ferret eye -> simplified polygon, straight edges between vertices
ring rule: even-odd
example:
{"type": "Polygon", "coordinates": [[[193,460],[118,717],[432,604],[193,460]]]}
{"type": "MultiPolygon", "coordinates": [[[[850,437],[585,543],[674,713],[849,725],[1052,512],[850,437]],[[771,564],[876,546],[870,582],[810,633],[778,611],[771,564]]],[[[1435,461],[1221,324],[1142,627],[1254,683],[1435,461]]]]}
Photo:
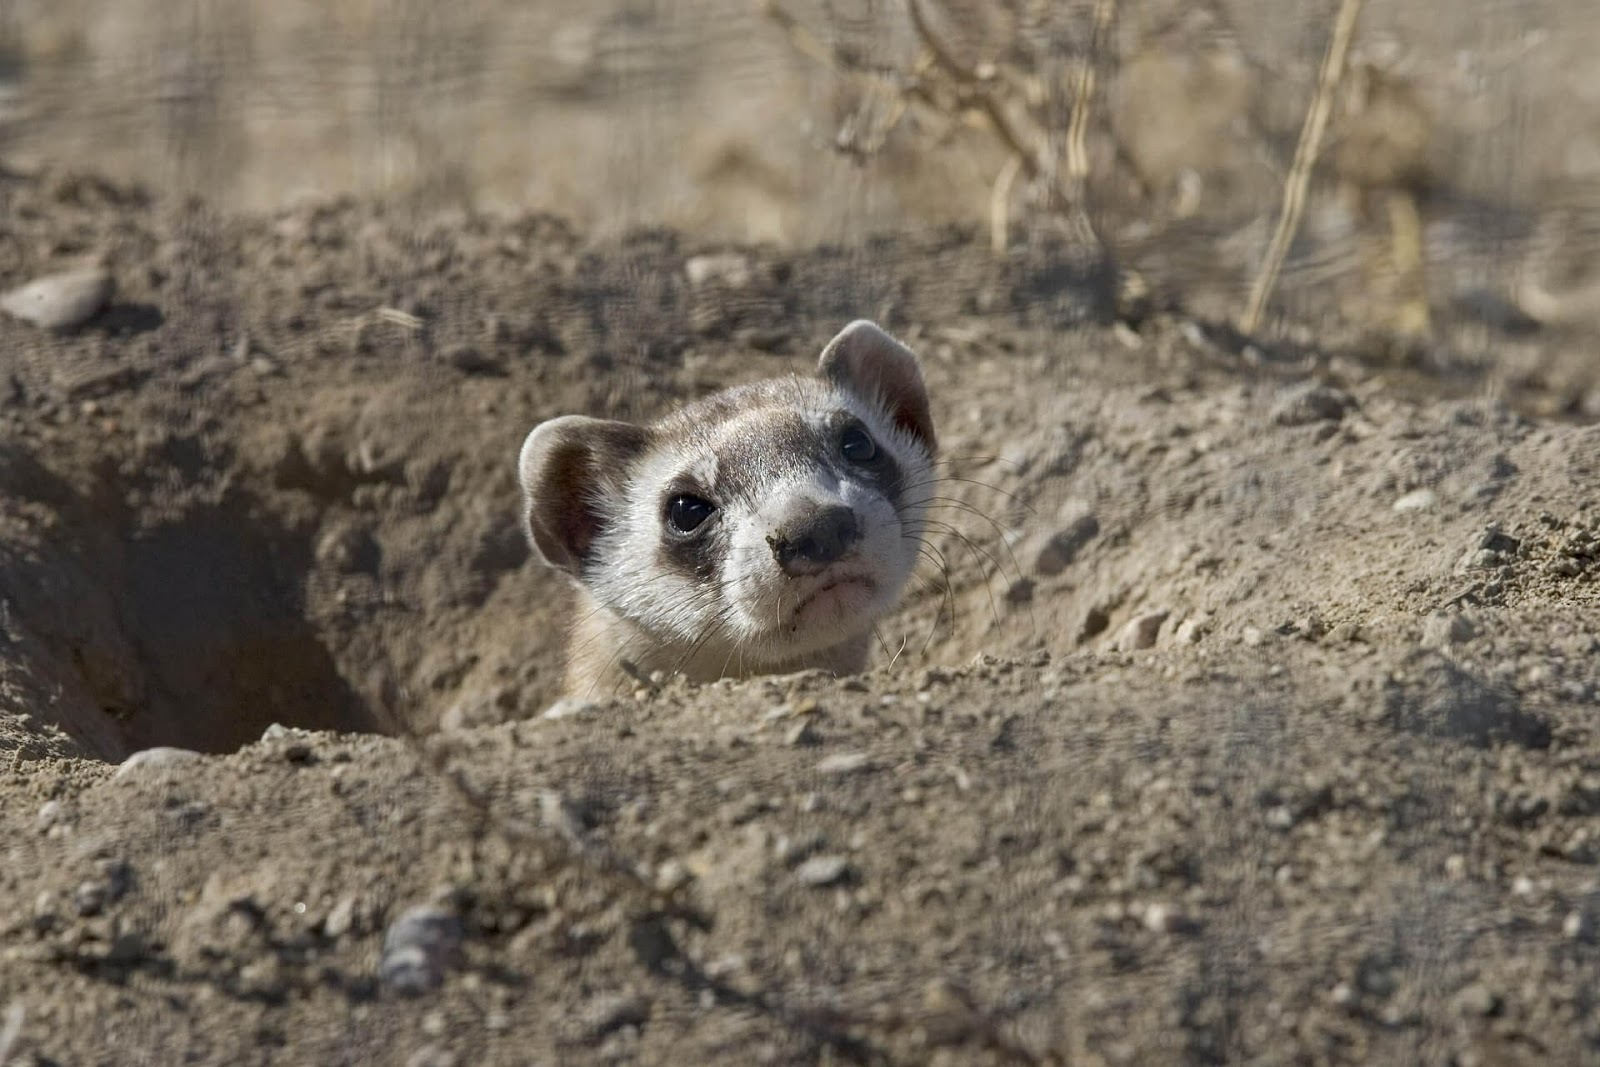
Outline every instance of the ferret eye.
{"type": "Polygon", "coordinates": [[[859,427],[853,426],[844,430],[840,440],[840,447],[844,458],[853,463],[864,464],[872,462],[878,456],[878,448],[872,437],[859,427]]]}
{"type": "Polygon", "coordinates": [[[717,510],[714,504],[700,497],[685,494],[674,497],[669,502],[667,512],[667,522],[677,533],[688,534],[697,529],[717,510]]]}

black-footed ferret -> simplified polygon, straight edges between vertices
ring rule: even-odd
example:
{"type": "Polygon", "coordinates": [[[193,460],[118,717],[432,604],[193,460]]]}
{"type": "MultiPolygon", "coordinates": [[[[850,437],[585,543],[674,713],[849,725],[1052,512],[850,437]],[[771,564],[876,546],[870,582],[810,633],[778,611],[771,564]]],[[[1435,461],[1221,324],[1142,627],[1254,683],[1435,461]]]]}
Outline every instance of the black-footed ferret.
{"type": "Polygon", "coordinates": [[[739,386],[707,396],[647,426],[568,415],[542,423],[527,437],[518,460],[528,534],[539,558],[575,578],[579,599],[570,629],[565,690],[570,693],[601,691],[657,671],[701,681],[818,668],[849,674],[866,666],[873,623],[895,605],[918,557],[931,495],[935,437],[927,391],[914,353],[864,319],[847,325],[822,351],[816,378],[788,377],[739,386]]]}

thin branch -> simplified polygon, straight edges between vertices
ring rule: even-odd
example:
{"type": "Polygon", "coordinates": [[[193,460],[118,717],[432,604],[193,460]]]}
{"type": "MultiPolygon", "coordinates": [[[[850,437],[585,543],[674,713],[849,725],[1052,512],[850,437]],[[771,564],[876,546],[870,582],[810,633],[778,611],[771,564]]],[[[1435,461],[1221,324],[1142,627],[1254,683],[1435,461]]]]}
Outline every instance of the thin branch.
{"type": "Polygon", "coordinates": [[[1346,70],[1348,55],[1364,0],[1342,0],[1321,70],[1316,93],[1308,110],[1291,169],[1286,179],[1278,222],[1239,324],[1240,332],[1249,335],[1257,330],[1282,268],[1305,206],[1311,175],[1321,148],[1339,84],[1346,70]]]}
{"type": "Polygon", "coordinates": [[[927,19],[920,0],[907,0],[907,6],[914,29],[939,66],[957,82],[971,90],[969,103],[983,115],[1009,152],[1018,157],[1029,180],[1038,180],[1045,172],[1038,148],[1028,144],[1028,138],[1021,132],[1006,111],[1002,101],[987,88],[990,79],[962,63],[938,35],[927,19]]]}
{"type": "Polygon", "coordinates": [[[1107,53],[1107,47],[1117,12],[1116,0],[1098,0],[1094,10],[1089,53],[1080,66],[1070,117],[1067,146],[1067,174],[1079,196],[1090,175],[1090,162],[1087,146],[1087,131],[1093,111],[1098,65],[1107,53]]]}
{"type": "Polygon", "coordinates": [[[997,255],[1004,254],[1009,245],[1010,225],[1010,196],[1017,177],[1023,166],[1023,157],[1014,154],[1009,157],[996,178],[991,192],[990,207],[991,250],[997,255]]]}

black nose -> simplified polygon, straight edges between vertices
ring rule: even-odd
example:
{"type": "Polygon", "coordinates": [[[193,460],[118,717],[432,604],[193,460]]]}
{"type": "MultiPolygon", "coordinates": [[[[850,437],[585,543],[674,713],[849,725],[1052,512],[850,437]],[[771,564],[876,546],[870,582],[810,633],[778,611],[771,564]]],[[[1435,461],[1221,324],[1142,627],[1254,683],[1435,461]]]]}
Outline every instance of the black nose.
{"type": "Polygon", "coordinates": [[[767,542],[780,566],[787,572],[793,573],[808,564],[816,565],[834,562],[843,557],[860,538],[855,514],[851,508],[844,506],[832,506],[818,509],[801,519],[792,523],[778,536],[768,536],[767,542]]]}

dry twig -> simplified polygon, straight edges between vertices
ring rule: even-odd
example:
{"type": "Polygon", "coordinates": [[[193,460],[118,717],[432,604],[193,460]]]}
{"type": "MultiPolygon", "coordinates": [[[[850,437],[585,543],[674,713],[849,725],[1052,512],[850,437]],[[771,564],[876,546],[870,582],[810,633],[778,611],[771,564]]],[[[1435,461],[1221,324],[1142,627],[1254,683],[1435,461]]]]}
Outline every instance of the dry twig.
{"type": "Polygon", "coordinates": [[[1275,286],[1304,209],[1311,175],[1321,148],[1337,91],[1345,70],[1363,0],[1342,0],[1320,73],[1317,89],[1308,111],[1290,171],[1286,179],[1278,221],[1239,324],[1240,332],[1249,335],[1257,329],[1275,286]]]}
{"type": "Polygon", "coordinates": [[[1097,0],[1094,11],[1089,53],[1080,66],[1072,104],[1067,143],[1067,173],[1074,186],[1074,192],[1080,199],[1091,170],[1087,144],[1087,130],[1092,113],[1096,89],[1097,66],[1109,52],[1108,46],[1117,11],[1116,0],[1097,0]]]}
{"type": "Polygon", "coordinates": [[[869,70],[841,58],[776,0],[761,0],[761,10],[783,30],[797,51],[837,75],[893,97],[886,128],[868,142],[841,137],[841,148],[864,153],[875,151],[913,103],[948,121],[975,120],[992,133],[1008,157],[991,186],[989,217],[992,247],[1002,253],[1009,242],[1010,200],[1019,174],[1041,189],[1045,210],[1066,220],[1079,237],[1100,247],[1104,246],[1084,207],[1090,164],[1087,142],[1093,114],[1100,66],[1107,54],[1117,11],[1116,0],[1096,0],[1089,49],[1073,80],[1074,97],[1065,137],[1064,165],[1058,165],[1047,112],[1048,98],[1038,78],[993,62],[967,63],[936,29],[922,0],[904,0],[910,22],[921,49],[916,62],[905,72],[869,70]]]}

